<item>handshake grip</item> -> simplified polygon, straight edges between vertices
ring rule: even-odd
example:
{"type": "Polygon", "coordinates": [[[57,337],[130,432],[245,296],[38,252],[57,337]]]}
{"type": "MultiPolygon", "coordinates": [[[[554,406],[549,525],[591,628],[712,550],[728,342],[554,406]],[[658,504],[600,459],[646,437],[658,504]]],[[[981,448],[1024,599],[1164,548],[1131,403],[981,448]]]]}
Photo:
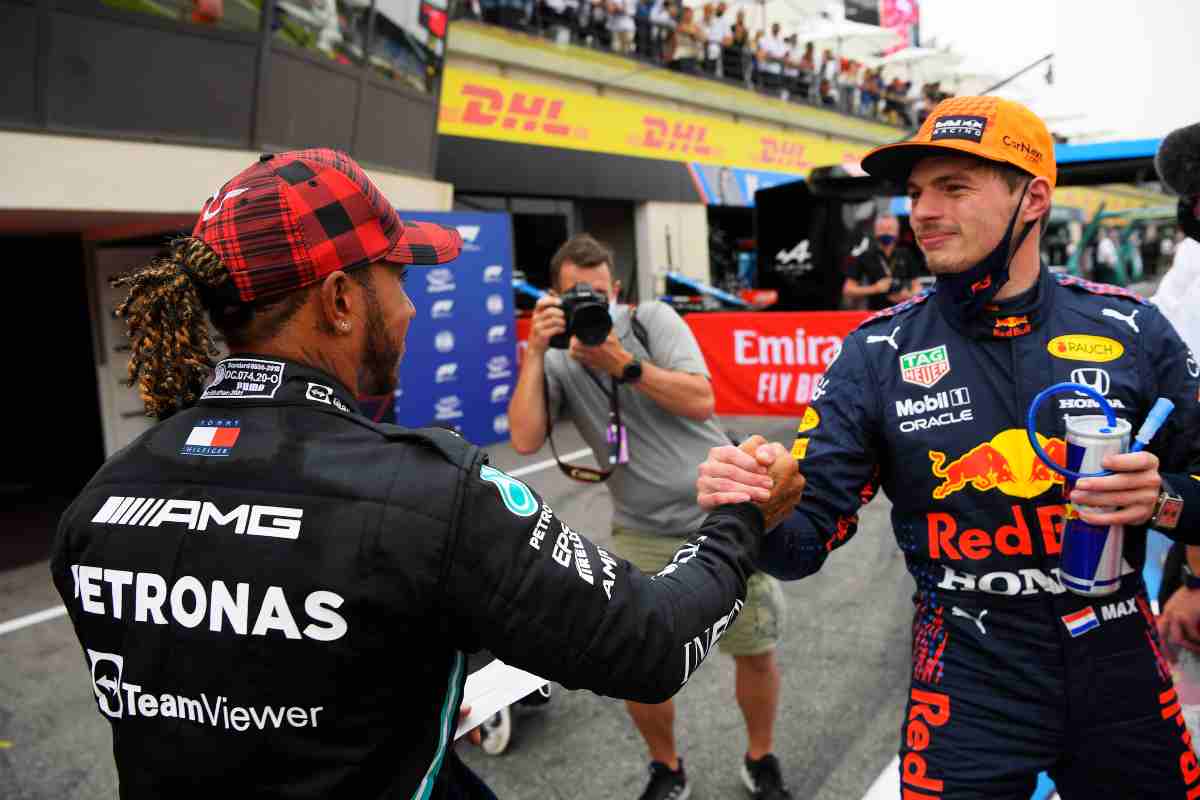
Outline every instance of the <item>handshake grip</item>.
{"type": "Polygon", "coordinates": [[[766,530],[771,530],[791,514],[801,498],[805,484],[797,463],[788,450],[778,443],[769,443],[763,436],[755,434],[737,447],[731,445],[714,448],[705,462],[700,465],[697,486],[699,504],[708,511],[725,504],[751,501],[763,512],[766,530]]]}

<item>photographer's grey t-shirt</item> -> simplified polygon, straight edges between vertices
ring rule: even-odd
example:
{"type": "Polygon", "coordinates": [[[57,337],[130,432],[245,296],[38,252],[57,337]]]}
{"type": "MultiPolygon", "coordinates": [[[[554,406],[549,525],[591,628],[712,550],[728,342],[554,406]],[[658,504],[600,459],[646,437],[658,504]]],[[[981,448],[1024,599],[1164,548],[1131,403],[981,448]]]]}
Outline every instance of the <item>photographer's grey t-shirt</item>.
{"type": "MultiPolygon", "coordinates": [[[[712,447],[730,443],[713,418],[700,422],[667,411],[634,386],[618,385],[621,418],[627,432],[629,462],[619,466],[606,483],[614,501],[613,525],[673,536],[686,535],[699,528],[706,514],[696,502],[697,469],[712,447]]],[[[545,358],[546,382],[552,419],[566,417],[573,421],[605,470],[609,451],[606,434],[610,410],[611,375],[586,369],[563,350],[550,349],[545,358]]],[[[626,351],[665,369],[710,377],[702,353],[689,327],[671,307],[655,300],[637,306],[637,319],[646,328],[648,351],[633,333],[630,307],[619,306],[614,315],[614,330],[626,351]]]]}

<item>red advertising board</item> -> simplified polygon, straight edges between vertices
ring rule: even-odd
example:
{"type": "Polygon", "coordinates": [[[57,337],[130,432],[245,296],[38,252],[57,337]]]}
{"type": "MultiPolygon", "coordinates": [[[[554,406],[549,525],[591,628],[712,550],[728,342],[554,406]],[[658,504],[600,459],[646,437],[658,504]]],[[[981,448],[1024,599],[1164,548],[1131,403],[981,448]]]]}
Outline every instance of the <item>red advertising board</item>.
{"type": "Polygon", "coordinates": [[[839,351],[843,338],[868,316],[867,312],[851,311],[817,312],[701,313],[684,316],[703,352],[712,377],[718,414],[765,415],[800,417],[809,402],[818,379],[839,351]]]}
{"type": "MultiPolygon", "coordinates": [[[[787,416],[799,418],[810,401],[814,385],[840,349],[843,338],[870,314],[860,311],[823,311],[819,312],[758,312],[696,313],[683,316],[699,343],[711,374],[718,414],[787,416]]],[[[529,319],[518,317],[517,321],[518,361],[522,357],[529,330],[529,319]]]]}

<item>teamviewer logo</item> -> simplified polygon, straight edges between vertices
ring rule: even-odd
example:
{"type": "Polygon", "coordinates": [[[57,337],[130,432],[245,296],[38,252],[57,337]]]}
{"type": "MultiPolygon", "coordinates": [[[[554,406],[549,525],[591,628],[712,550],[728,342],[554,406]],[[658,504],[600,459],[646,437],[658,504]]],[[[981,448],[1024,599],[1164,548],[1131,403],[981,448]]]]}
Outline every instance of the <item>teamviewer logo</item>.
{"type": "Polygon", "coordinates": [[[88,649],[87,651],[91,664],[93,687],[101,712],[111,718],[118,719],[123,716],[123,705],[121,694],[123,667],[123,656],[88,649]]]}

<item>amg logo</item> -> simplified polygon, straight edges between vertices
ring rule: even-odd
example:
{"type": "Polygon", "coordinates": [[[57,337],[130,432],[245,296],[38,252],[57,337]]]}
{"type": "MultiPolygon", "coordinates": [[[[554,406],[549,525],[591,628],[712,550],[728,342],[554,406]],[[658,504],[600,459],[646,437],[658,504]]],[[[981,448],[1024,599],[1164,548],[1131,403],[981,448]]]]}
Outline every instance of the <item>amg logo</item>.
{"type": "Polygon", "coordinates": [[[916,400],[909,398],[895,403],[897,416],[902,417],[942,410],[970,404],[969,391],[965,386],[951,390],[938,392],[932,395],[928,395],[916,400]]]}
{"type": "Polygon", "coordinates": [[[297,540],[300,531],[303,509],[277,506],[241,504],[228,512],[222,512],[210,501],[110,496],[90,521],[97,524],[113,524],[156,528],[165,523],[185,524],[191,531],[206,531],[209,526],[222,527],[234,525],[234,533],[297,540]]]}
{"type": "Polygon", "coordinates": [[[987,122],[986,117],[978,116],[952,116],[950,117],[941,117],[934,122],[931,135],[931,141],[947,139],[960,139],[981,142],[987,122]]]}

